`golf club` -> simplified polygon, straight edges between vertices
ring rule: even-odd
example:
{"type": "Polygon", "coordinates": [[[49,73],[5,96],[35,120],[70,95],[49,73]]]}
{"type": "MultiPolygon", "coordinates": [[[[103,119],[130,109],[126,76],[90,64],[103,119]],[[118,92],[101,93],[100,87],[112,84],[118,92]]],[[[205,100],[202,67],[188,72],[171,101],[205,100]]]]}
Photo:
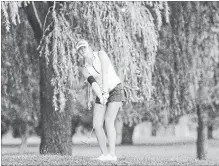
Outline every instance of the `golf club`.
{"type": "Polygon", "coordinates": [[[87,141],[81,141],[81,143],[86,144],[88,144],[89,139],[90,139],[94,129],[93,127],[89,135],[86,140],[87,141]]]}
{"type": "MultiPolygon", "coordinates": [[[[92,134],[94,130],[94,127],[92,127],[92,129],[89,135],[86,140],[87,141],[81,141],[81,143],[86,144],[88,144],[89,139],[90,139],[92,134]]],[[[99,114],[98,113],[94,120],[95,121],[99,114]]]]}
{"type": "MultiPolygon", "coordinates": [[[[92,129],[89,135],[86,140],[87,141],[81,141],[81,143],[86,144],[88,144],[89,139],[90,139],[92,134],[94,130],[94,127],[92,127],[92,129]]],[[[74,94],[71,89],[67,88],[68,91],[69,89],[69,92],[74,94]]],[[[95,119],[97,118],[99,114],[97,114],[96,118],[93,120],[97,120],[95,119]]]]}

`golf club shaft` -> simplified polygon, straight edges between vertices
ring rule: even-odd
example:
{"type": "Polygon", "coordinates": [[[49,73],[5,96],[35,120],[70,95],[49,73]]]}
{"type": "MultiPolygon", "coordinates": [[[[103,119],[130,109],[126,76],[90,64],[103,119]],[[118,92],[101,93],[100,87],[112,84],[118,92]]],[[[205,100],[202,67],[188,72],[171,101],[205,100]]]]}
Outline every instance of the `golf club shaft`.
{"type": "MultiPolygon", "coordinates": [[[[91,131],[88,137],[87,138],[86,144],[87,143],[89,139],[90,139],[92,134],[94,130],[94,126],[93,126],[91,131]]],[[[98,114],[97,115],[94,120],[95,121],[98,116],[100,113],[98,114]]],[[[80,141],[84,143],[86,142],[82,141],[80,141]]]]}

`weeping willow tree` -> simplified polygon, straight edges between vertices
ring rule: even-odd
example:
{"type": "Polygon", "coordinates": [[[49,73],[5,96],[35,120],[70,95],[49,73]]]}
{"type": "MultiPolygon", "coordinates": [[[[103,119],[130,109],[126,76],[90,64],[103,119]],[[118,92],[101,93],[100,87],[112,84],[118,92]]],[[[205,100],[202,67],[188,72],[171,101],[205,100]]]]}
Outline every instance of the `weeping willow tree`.
{"type": "MultiPolygon", "coordinates": [[[[154,109],[159,113],[155,114],[158,115],[157,122],[155,117],[155,124],[165,124],[166,127],[169,124],[175,124],[180,116],[194,112],[194,104],[188,87],[191,80],[190,74],[190,68],[188,68],[187,59],[180,54],[182,54],[176,36],[173,32],[173,28],[169,25],[164,25],[161,29],[159,36],[159,46],[158,53],[156,57],[155,69],[153,75],[153,84],[155,88],[152,95],[154,106],[151,108],[154,109]]],[[[172,19],[175,13],[171,10],[170,18],[172,19]]],[[[175,131],[172,132],[175,134],[175,131]]]]}
{"type": "Polygon", "coordinates": [[[89,41],[95,50],[105,50],[114,64],[119,75],[121,77],[130,102],[142,102],[149,101],[153,90],[152,81],[152,73],[154,69],[155,57],[157,51],[158,41],[158,31],[162,24],[162,12],[168,23],[169,8],[166,2],[31,2],[27,4],[20,2],[2,2],[2,10],[6,27],[8,30],[10,21],[15,24],[19,21],[19,15],[20,5],[25,10],[28,19],[34,31],[35,37],[39,45],[38,50],[40,58],[40,98],[42,121],[41,120],[42,130],[40,152],[44,154],[50,153],[71,154],[70,113],[70,102],[77,99],[77,89],[81,89],[81,84],[79,68],[80,59],[76,54],[74,46],[78,39],[84,38],[89,41]]]}
{"type": "Polygon", "coordinates": [[[174,43],[173,49],[175,53],[174,56],[180,59],[182,65],[180,69],[184,71],[185,83],[190,87],[188,97],[192,106],[193,110],[197,112],[198,121],[197,136],[197,158],[202,159],[206,159],[207,149],[207,128],[208,114],[209,110],[215,108],[212,103],[216,101],[214,96],[218,96],[218,82],[215,81],[216,74],[219,58],[218,54],[219,50],[219,34],[218,36],[219,19],[218,15],[219,3],[217,2],[183,2],[179,3],[170,3],[172,13],[175,16],[171,18],[171,24],[173,35],[172,39],[174,43]]]}
{"type": "MultiPolygon", "coordinates": [[[[168,19],[168,5],[164,2],[155,3],[137,2],[82,2],[78,3],[65,3],[62,8],[62,16],[54,10],[52,14],[54,26],[54,30],[44,36],[40,44],[40,53],[45,55],[49,63],[48,57],[50,50],[49,45],[50,41],[55,42],[51,51],[54,53],[54,60],[53,62],[54,70],[57,76],[53,78],[52,82],[58,85],[55,90],[55,94],[64,92],[66,88],[61,85],[67,78],[69,69],[72,77],[69,77],[72,83],[76,84],[79,83],[78,62],[79,56],[78,58],[73,47],[78,38],[84,38],[89,40],[94,49],[98,50],[102,49],[106,51],[115,65],[118,73],[122,79],[130,101],[142,101],[149,100],[153,89],[151,83],[151,76],[153,71],[153,67],[158,44],[157,39],[157,31],[160,27],[162,23],[161,16],[161,10],[167,12],[166,16],[168,19]],[[157,13],[153,18],[152,12],[157,13]],[[63,65],[56,65],[58,61],[63,65]],[[65,56],[58,56],[58,54],[63,55],[65,56]],[[157,21],[153,19],[157,17],[157,21]]],[[[56,98],[54,98],[54,105],[56,102],[56,98]]],[[[61,97],[64,101],[64,95],[61,97]]],[[[64,106],[59,109],[63,110],[64,106]]]]}
{"type": "MultiPolygon", "coordinates": [[[[157,32],[160,28],[164,20],[168,23],[169,9],[166,2],[161,2],[157,3],[147,2],[100,2],[98,3],[94,2],[90,3],[84,2],[69,6],[69,11],[73,11],[71,15],[77,16],[71,21],[77,20],[77,25],[74,27],[75,33],[80,34],[80,37],[88,39],[93,44],[93,48],[97,50],[104,49],[108,54],[110,58],[116,67],[117,72],[122,79],[130,104],[126,106],[121,114],[121,116],[126,126],[132,128],[137,124],[142,121],[142,117],[146,117],[144,112],[150,112],[146,109],[140,109],[136,106],[138,102],[142,103],[147,102],[151,99],[151,94],[153,90],[152,82],[153,65],[154,65],[158,42],[157,41],[158,34],[157,32]],[[164,17],[161,16],[161,11],[163,11],[164,17]],[[85,13],[81,12],[82,7],[85,13]],[[73,10],[73,8],[77,9],[79,10],[73,10]],[[135,13],[137,9],[139,12],[135,13]]],[[[132,131],[131,133],[123,137],[132,137],[132,131]]]]}
{"type": "Polygon", "coordinates": [[[17,138],[21,138],[21,151],[26,145],[27,141],[27,137],[36,132],[33,130],[37,127],[39,120],[39,78],[39,71],[38,60],[37,55],[35,50],[37,46],[34,40],[33,32],[27,20],[24,12],[19,12],[20,23],[16,26],[12,25],[13,31],[7,34],[3,22],[1,22],[2,27],[1,32],[1,42],[2,40],[1,49],[1,91],[1,113],[2,137],[8,130],[12,130],[13,137],[17,138]]]}
{"type": "Polygon", "coordinates": [[[198,117],[197,144],[197,158],[202,159],[206,159],[207,149],[207,134],[208,112],[212,113],[216,116],[217,110],[215,106],[218,101],[218,56],[219,47],[218,42],[218,3],[204,2],[169,2],[170,10],[170,25],[163,26],[159,37],[159,50],[156,59],[153,81],[155,87],[156,87],[152,96],[157,104],[164,108],[163,114],[167,115],[167,122],[175,121],[179,116],[190,113],[196,112],[198,117]]]}

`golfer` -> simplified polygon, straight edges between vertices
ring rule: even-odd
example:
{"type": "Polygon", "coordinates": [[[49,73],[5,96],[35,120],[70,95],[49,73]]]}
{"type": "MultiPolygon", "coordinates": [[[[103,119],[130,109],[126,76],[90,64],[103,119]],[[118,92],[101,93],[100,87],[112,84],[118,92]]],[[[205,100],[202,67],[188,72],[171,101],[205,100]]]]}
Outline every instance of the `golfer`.
{"type": "Polygon", "coordinates": [[[111,62],[108,56],[104,51],[100,51],[94,52],[86,40],[80,40],[76,45],[76,49],[78,54],[83,58],[84,62],[82,69],[82,72],[96,94],[96,99],[94,108],[93,113],[93,125],[98,142],[102,153],[99,157],[95,158],[95,159],[103,161],[106,160],[116,161],[117,159],[115,152],[116,136],[116,132],[114,124],[117,114],[119,110],[122,106],[123,102],[125,99],[123,87],[120,79],[117,75],[111,62]],[[103,128],[104,120],[108,139],[109,151],[108,151],[106,143],[106,136],[103,128]]]}

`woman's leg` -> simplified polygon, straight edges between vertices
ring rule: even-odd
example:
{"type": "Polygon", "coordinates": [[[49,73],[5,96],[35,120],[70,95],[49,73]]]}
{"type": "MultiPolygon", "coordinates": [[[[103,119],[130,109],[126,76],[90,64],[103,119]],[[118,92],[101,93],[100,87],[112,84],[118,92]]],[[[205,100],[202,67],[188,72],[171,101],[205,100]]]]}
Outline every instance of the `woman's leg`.
{"type": "Polygon", "coordinates": [[[106,141],[106,137],[105,133],[103,129],[104,118],[105,114],[106,106],[104,106],[100,104],[95,103],[93,115],[93,126],[95,130],[96,135],[98,142],[99,143],[102,154],[107,155],[108,151],[107,150],[106,141]]]}
{"type": "Polygon", "coordinates": [[[105,122],[106,128],[109,144],[109,153],[113,156],[115,156],[115,150],[116,138],[116,134],[115,125],[114,125],[117,114],[122,105],[122,102],[109,102],[107,108],[105,118],[105,122]]]}

